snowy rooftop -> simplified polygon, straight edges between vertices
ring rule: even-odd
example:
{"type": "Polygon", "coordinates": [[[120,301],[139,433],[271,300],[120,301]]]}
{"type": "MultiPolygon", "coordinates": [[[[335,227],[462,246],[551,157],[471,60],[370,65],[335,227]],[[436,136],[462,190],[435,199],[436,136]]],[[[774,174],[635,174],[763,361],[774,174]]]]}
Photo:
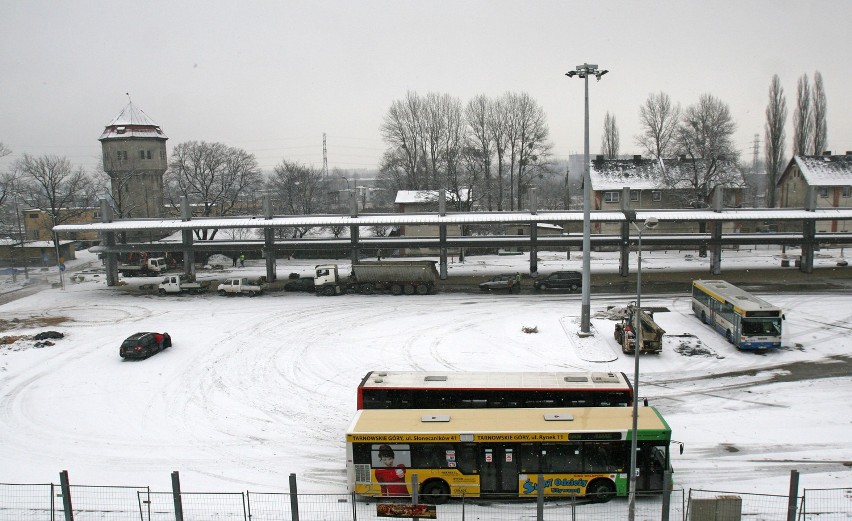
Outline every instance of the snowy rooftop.
{"type": "Polygon", "coordinates": [[[835,186],[852,185],[852,154],[840,155],[798,156],[793,157],[795,162],[809,186],[835,186]]]}
{"type": "Polygon", "coordinates": [[[118,116],[111,121],[106,127],[99,140],[119,138],[138,137],[168,139],[159,126],[140,109],[130,102],[121,112],[118,116]]]}
{"type": "MultiPolygon", "coordinates": [[[[439,194],[439,190],[401,190],[397,192],[395,204],[428,203],[438,201],[439,194]]],[[[447,201],[454,201],[457,199],[454,193],[450,192],[446,192],[447,201]]],[[[467,199],[469,195],[468,189],[462,189],[461,193],[462,199],[467,199]]]]}
{"type": "MultiPolygon", "coordinates": [[[[667,177],[673,179],[687,179],[691,177],[686,169],[692,170],[694,168],[704,169],[706,160],[678,158],[658,160],[638,157],[631,159],[599,159],[591,161],[590,170],[591,187],[595,190],[619,190],[625,187],[638,190],[647,190],[668,188],[663,185],[663,168],[668,173],[667,177]]],[[[734,178],[742,181],[742,175],[733,161],[719,161],[717,168],[727,173],[724,178],[734,178]]],[[[684,184],[680,187],[687,188],[684,184]]]]}

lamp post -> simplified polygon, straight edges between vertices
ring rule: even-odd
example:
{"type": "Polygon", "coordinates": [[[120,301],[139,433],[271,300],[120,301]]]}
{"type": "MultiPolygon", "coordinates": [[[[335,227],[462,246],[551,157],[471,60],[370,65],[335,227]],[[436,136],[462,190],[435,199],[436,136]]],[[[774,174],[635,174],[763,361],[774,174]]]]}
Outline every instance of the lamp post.
{"type": "Polygon", "coordinates": [[[25,239],[22,228],[21,219],[21,212],[18,199],[16,197],[15,202],[16,214],[19,236],[21,251],[23,257],[25,278],[27,280],[29,280],[27,252],[25,250],[25,239]]]}
{"type": "Polygon", "coordinates": [[[585,80],[585,121],[584,144],[584,168],[583,191],[584,200],[583,241],[582,298],[581,311],[581,336],[590,336],[590,229],[590,189],[589,134],[589,110],[588,79],[589,75],[594,75],[599,80],[609,70],[599,70],[597,65],[585,63],[577,66],[574,71],[567,72],[565,76],[572,77],[577,76],[585,80]]]}
{"type": "Polygon", "coordinates": [[[642,234],[644,230],[656,228],[658,221],[655,217],[648,217],[641,227],[637,224],[635,218],[631,222],[638,232],[637,294],[636,305],[634,311],[635,316],[634,335],[634,368],[633,389],[634,393],[633,400],[630,467],[629,484],[629,502],[628,521],[635,521],[635,511],[637,460],[638,409],[639,393],[639,360],[642,343],[641,314],[641,280],[642,234]]]}

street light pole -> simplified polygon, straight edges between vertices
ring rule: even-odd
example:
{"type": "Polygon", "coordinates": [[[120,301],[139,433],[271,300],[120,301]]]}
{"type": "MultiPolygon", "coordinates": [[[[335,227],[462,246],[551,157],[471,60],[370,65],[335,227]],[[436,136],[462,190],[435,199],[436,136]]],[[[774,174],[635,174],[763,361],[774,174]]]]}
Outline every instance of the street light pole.
{"type": "Polygon", "coordinates": [[[645,229],[651,229],[657,226],[658,220],[654,217],[648,217],[642,227],[636,224],[635,218],[632,222],[638,233],[637,296],[634,312],[635,316],[634,335],[634,359],[633,400],[630,464],[629,487],[629,500],[628,521],[635,521],[635,506],[637,474],[637,445],[638,423],[639,381],[639,360],[642,344],[641,304],[642,234],[645,229]]]}
{"type": "Polygon", "coordinates": [[[15,203],[16,213],[18,228],[21,252],[23,257],[25,278],[27,280],[29,280],[28,265],[27,253],[25,250],[25,239],[22,228],[21,219],[21,212],[18,201],[19,200],[15,199],[15,203]]]}
{"type": "Polygon", "coordinates": [[[586,63],[576,66],[575,70],[565,74],[569,77],[579,76],[585,80],[585,120],[584,143],[584,163],[583,196],[584,200],[583,241],[582,295],[580,336],[590,336],[590,254],[591,250],[590,243],[590,234],[591,230],[590,219],[590,206],[591,196],[589,142],[589,110],[588,75],[594,75],[599,80],[609,70],[599,70],[597,65],[586,63]]]}

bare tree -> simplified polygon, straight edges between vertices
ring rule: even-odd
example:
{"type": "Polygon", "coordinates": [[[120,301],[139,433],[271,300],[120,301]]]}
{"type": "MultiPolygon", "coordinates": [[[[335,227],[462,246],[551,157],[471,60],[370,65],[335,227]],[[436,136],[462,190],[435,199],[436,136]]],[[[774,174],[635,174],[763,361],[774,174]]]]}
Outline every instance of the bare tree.
{"type": "Polygon", "coordinates": [[[813,154],[816,155],[822,154],[828,148],[827,129],[827,101],[821,73],[817,70],[814,75],[813,104],[813,154]]]}
{"type": "Polygon", "coordinates": [[[606,157],[612,159],[616,159],[619,153],[620,143],[619,133],[615,116],[610,114],[608,110],[605,116],[603,133],[601,141],[601,153],[606,157]]]}
{"type": "Polygon", "coordinates": [[[424,102],[416,93],[408,91],[405,99],[393,102],[388,112],[385,116],[380,130],[384,141],[389,145],[389,149],[385,153],[379,170],[396,182],[396,189],[426,189],[428,182],[420,177],[424,165],[422,156],[425,139],[422,121],[424,109],[424,102]]]}
{"type": "MultiPolygon", "coordinates": [[[[328,181],[324,179],[323,172],[319,169],[288,161],[283,161],[275,167],[273,173],[267,184],[269,189],[281,206],[280,211],[288,215],[305,215],[316,213],[318,209],[325,207],[324,197],[327,192],[326,188],[328,181]]],[[[294,227],[292,231],[293,237],[303,237],[312,227],[294,227]]]]}
{"type": "Polygon", "coordinates": [[[650,94],[645,103],[639,109],[640,123],[643,132],[635,137],[635,143],[643,149],[644,153],[656,159],[668,158],[674,151],[674,139],[680,120],[682,111],[679,104],[673,104],[668,94],[661,92],[657,94],[650,94]]]}
{"type": "MultiPolygon", "coordinates": [[[[261,185],[261,174],[254,155],[240,149],[228,147],[221,143],[211,143],[190,141],[174,147],[166,178],[172,205],[177,205],[176,198],[182,196],[199,207],[201,216],[220,216],[232,214],[241,198],[248,196],[261,185]]],[[[196,238],[202,240],[211,240],[215,237],[217,230],[195,230],[196,238]]]]}
{"type": "Polygon", "coordinates": [[[766,109],[765,140],[765,149],[767,180],[767,207],[772,208],[776,206],[776,187],[777,181],[785,162],[785,128],[787,113],[786,98],[777,73],[772,79],[769,91],[769,102],[766,109]]]}
{"type": "Polygon", "coordinates": [[[506,95],[492,103],[488,118],[488,123],[495,148],[495,154],[497,163],[496,178],[497,176],[496,199],[497,211],[503,211],[504,191],[504,172],[506,161],[506,154],[509,147],[510,137],[509,129],[510,125],[509,108],[506,95]]]}
{"type": "Polygon", "coordinates": [[[731,170],[719,166],[735,163],[738,155],[732,140],[736,125],[732,118],[728,105],[710,94],[702,94],[697,102],[685,110],[675,138],[678,153],[691,159],[687,168],[680,168],[675,171],[663,170],[664,184],[671,187],[688,187],[690,202],[690,206],[706,206],[716,185],[728,185],[736,180],[732,178],[731,170]]]}
{"type": "MultiPolygon", "coordinates": [[[[23,186],[22,190],[27,192],[26,200],[27,204],[46,213],[50,220],[51,228],[74,219],[84,213],[94,198],[94,186],[90,178],[81,167],[74,167],[67,158],[50,155],[35,157],[25,154],[16,164],[15,168],[19,172],[23,186]]],[[[58,246],[58,238],[56,232],[52,232],[54,243],[58,246]]]]}
{"type": "Polygon", "coordinates": [[[793,117],[794,134],[793,137],[793,155],[808,155],[811,144],[811,135],[813,127],[813,121],[811,111],[811,99],[810,88],[807,74],[803,74],[799,79],[797,85],[797,102],[793,117]]]}
{"type": "Polygon", "coordinates": [[[514,115],[517,145],[517,209],[521,209],[526,195],[535,180],[541,179],[547,170],[551,147],[548,141],[549,132],[544,111],[528,94],[522,93],[515,96],[514,107],[515,111],[514,115]]]}
{"type": "MultiPolygon", "coordinates": [[[[2,207],[11,195],[14,187],[14,182],[16,178],[14,172],[5,172],[0,175],[0,207],[2,207]]],[[[0,141],[0,158],[10,155],[13,152],[0,141]]]]}
{"type": "Polygon", "coordinates": [[[468,103],[465,113],[466,122],[468,126],[466,156],[468,163],[468,168],[481,171],[484,183],[484,199],[487,210],[493,210],[492,185],[492,164],[495,145],[492,132],[489,127],[489,115],[493,108],[494,102],[483,95],[479,95],[468,103]]]}

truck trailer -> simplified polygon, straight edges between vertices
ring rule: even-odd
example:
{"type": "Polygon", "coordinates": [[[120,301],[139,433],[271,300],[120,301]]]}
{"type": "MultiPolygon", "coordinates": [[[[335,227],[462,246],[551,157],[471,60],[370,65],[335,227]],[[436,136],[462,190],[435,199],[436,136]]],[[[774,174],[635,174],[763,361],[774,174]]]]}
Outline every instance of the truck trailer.
{"type": "Polygon", "coordinates": [[[351,273],[348,277],[340,275],[339,268],[336,264],[317,265],[314,282],[316,294],[328,296],[349,293],[371,294],[389,292],[394,295],[423,295],[433,293],[435,285],[439,277],[435,261],[377,261],[353,264],[351,273]]]}

